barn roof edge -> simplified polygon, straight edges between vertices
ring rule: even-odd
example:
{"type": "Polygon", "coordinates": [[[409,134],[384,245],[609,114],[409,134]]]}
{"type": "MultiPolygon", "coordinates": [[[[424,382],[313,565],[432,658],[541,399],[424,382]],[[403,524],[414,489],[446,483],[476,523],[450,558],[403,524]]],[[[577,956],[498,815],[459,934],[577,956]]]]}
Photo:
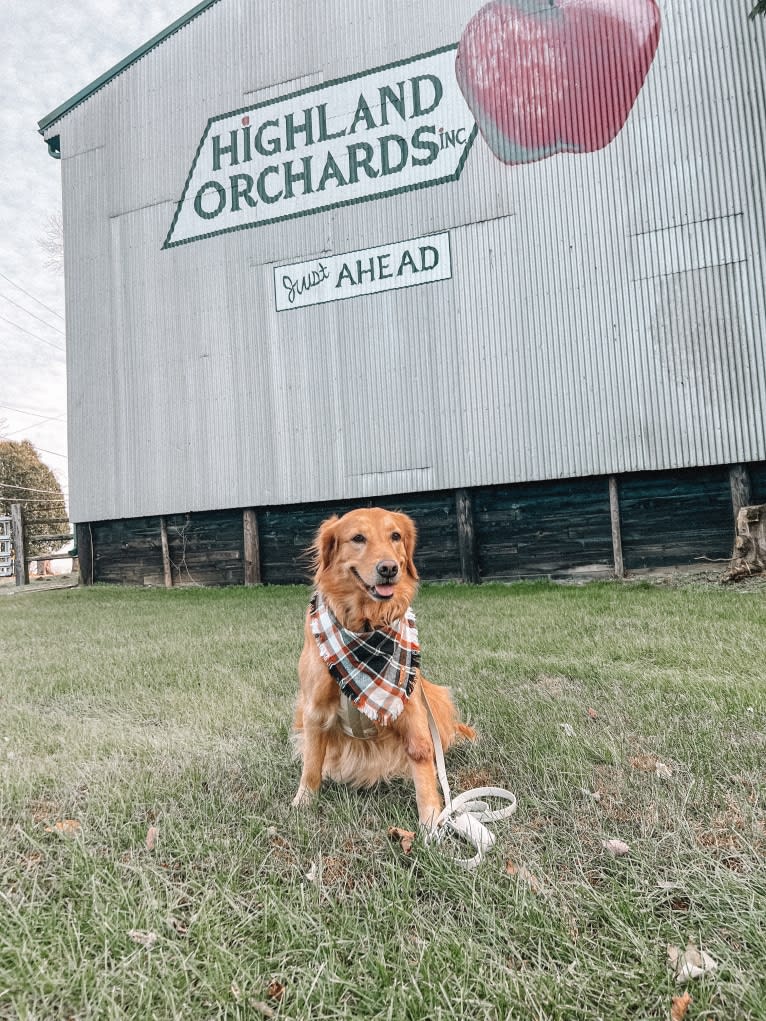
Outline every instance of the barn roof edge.
{"type": "Polygon", "coordinates": [[[89,99],[92,95],[125,70],[209,8],[216,4],[220,0],[202,0],[196,6],[146,42],[44,117],[38,123],[38,131],[42,134],[57,121],[74,108],[89,99]]]}

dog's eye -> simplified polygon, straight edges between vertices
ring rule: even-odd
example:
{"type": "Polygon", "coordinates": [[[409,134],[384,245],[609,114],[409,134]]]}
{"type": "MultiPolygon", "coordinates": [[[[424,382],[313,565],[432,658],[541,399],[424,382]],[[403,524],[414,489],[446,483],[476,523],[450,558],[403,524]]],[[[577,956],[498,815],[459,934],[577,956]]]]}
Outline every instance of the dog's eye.
{"type": "Polygon", "coordinates": [[[363,534],[359,533],[352,537],[351,541],[358,544],[363,544],[366,542],[366,538],[363,534]]]}
{"type": "Polygon", "coordinates": [[[401,539],[401,535],[400,533],[395,531],[391,535],[391,540],[394,542],[399,542],[401,539]]]}

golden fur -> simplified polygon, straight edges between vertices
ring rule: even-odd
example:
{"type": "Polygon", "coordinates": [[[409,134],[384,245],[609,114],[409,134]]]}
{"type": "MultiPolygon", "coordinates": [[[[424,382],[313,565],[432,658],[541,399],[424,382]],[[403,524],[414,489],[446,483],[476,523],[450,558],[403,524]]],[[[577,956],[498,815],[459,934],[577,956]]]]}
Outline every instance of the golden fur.
{"type": "MultiPolygon", "coordinates": [[[[348,736],[337,722],[341,691],[321,659],[307,614],[303,649],[299,663],[300,688],[295,716],[295,743],[303,762],[300,784],[292,805],[305,805],[319,788],[323,776],[361,788],[394,776],[410,776],[414,779],[420,823],[429,827],[442,808],[434,766],[434,752],[421,690],[426,693],[445,751],[459,735],[473,740],[475,732],[459,720],[448,690],[426,680],[418,670],[414,692],[400,716],[390,727],[377,726],[377,736],[367,740],[348,736]]],[[[406,515],[376,508],[351,511],[342,517],[331,517],[320,526],[314,545],[314,585],[341,624],[352,631],[368,630],[398,620],[410,605],[417,589],[418,576],[413,559],[416,537],[415,525],[406,515]]]]}

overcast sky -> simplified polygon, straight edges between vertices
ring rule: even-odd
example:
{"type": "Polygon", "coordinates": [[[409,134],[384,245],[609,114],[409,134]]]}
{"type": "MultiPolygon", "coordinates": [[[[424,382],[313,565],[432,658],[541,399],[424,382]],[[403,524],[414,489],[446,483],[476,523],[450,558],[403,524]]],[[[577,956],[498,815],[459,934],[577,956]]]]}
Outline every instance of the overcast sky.
{"type": "Polygon", "coordinates": [[[63,274],[46,267],[48,257],[39,245],[51,217],[61,213],[60,163],[49,156],[37,126],[39,120],[191,8],[196,0],[131,0],[130,4],[107,0],[0,0],[3,43],[0,59],[0,138],[0,437],[17,440],[30,439],[67,491],[66,378],[63,274]]]}

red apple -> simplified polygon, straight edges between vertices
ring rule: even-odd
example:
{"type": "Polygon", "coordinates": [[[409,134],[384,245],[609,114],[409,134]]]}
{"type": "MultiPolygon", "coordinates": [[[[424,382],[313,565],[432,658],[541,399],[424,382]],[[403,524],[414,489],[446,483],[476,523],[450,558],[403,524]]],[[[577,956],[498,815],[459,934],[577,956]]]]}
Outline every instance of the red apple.
{"type": "Polygon", "coordinates": [[[457,47],[456,79],[487,143],[498,158],[508,164],[532,162],[560,152],[580,153],[596,151],[610,143],[621,129],[642,86],[656,50],[660,32],[660,17],[656,0],[491,0],[470,20],[457,47]]]}

